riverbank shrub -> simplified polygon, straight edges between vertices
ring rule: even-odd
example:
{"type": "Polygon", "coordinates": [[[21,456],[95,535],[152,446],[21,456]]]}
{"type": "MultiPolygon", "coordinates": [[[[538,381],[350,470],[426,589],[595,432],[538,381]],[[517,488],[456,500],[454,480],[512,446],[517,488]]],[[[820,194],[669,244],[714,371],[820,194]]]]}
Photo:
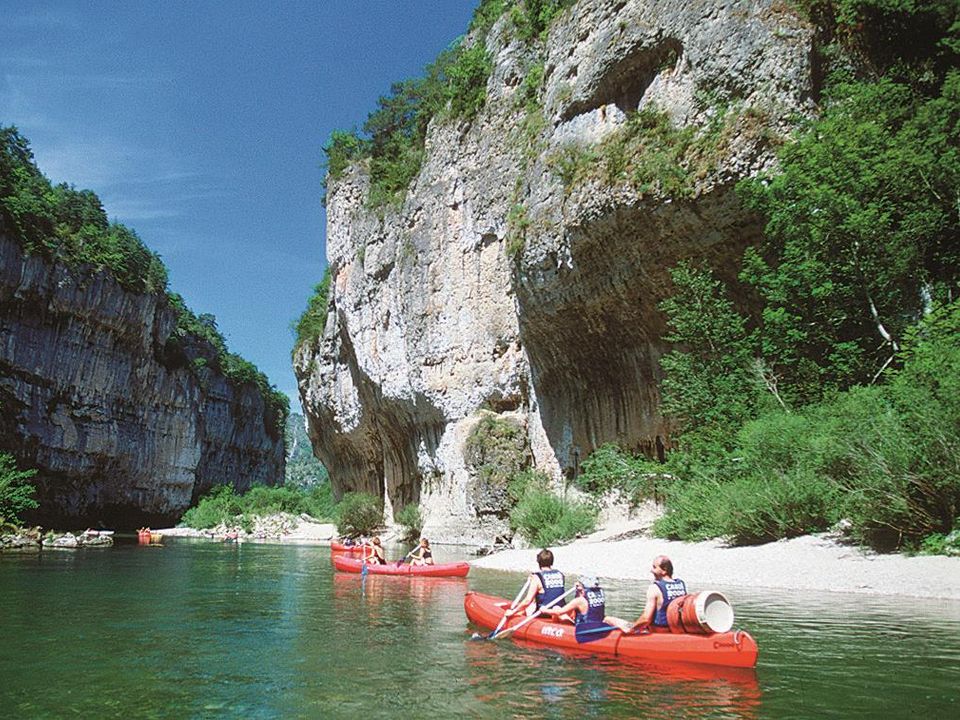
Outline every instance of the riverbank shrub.
{"type": "Polygon", "coordinates": [[[574,481],[576,487],[599,499],[614,492],[619,492],[634,508],[646,499],[655,499],[657,483],[661,468],[641,456],[634,456],[612,443],[606,443],[595,450],[584,460],[580,468],[580,473],[574,481]]]}
{"type": "Polygon", "coordinates": [[[411,503],[400,509],[395,515],[396,522],[402,526],[404,530],[404,539],[410,540],[419,538],[423,525],[423,520],[418,505],[411,503]]]}
{"type": "Polygon", "coordinates": [[[337,507],[337,517],[336,522],[339,533],[343,536],[350,536],[371,535],[384,524],[384,512],[382,500],[371,494],[358,492],[356,493],[345,493],[337,507]]]}
{"type": "Polygon", "coordinates": [[[213,488],[198,501],[197,505],[187,510],[180,520],[180,525],[196,529],[209,529],[222,524],[239,525],[247,529],[252,527],[254,518],[283,513],[297,515],[305,513],[320,521],[332,521],[337,513],[329,482],[305,489],[292,487],[254,485],[245,493],[239,494],[229,485],[219,485],[213,488]]]}
{"type": "Polygon", "coordinates": [[[18,470],[15,458],[5,453],[0,453],[0,526],[9,525],[16,525],[19,521],[20,513],[38,507],[38,503],[33,497],[36,489],[28,482],[36,473],[36,469],[18,470]]]}
{"type": "Polygon", "coordinates": [[[569,540],[593,531],[596,524],[597,510],[591,505],[560,497],[549,489],[549,480],[540,472],[526,472],[518,475],[511,484],[511,491],[518,499],[509,516],[511,527],[533,545],[545,547],[569,540]]]}

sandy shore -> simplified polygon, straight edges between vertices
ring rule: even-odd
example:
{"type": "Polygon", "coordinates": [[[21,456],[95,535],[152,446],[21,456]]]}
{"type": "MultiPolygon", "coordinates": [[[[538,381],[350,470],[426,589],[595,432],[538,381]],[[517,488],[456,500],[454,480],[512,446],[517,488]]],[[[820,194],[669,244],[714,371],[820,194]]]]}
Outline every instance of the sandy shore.
{"type": "MultiPolygon", "coordinates": [[[[877,554],[838,542],[825,535],[814,535],[757,546],[732,548],[715,541],[692,543],[669,541],[646,536],[620,540],[607,540],[596,536],[555,548],[556,567],[571,575],[586,573],[604,578],[649,580],[651,561],[657,554],[666,554],[673,562],[677,576],[700,588],[711,585],[745,585],[756,587],[866,593],[960,600],[960,558],[937,556],[907,556],[896,554],[877,554]]],[[[471,562],[473,566],[511,571],[528,572],[536,569],[536,549],[502,551],[471,562]]]]}

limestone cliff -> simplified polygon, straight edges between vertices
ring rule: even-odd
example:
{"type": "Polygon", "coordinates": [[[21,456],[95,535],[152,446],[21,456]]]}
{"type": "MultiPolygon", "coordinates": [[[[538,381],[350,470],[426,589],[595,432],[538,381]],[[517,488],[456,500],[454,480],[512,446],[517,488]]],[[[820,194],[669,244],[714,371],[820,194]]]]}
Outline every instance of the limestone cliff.
{"type": "Polygon", "coordinates": [[[740,249],[760,235],[760,221],[742,208],[733,191],[735,182],[770,165],[774,146],[789,132],[791,119],[808,112],[817,79],[810,64],[812,31],[779,0],[692,2],[685,0],[581,0],[553,22],[544,44],[519,42],[503,17],[486,36],[466,40],[485,43],[495,62],[484,110],[471,123],[436,120],[428,131],[425,162],[399,210],[368,210],[369,177],[360,162],[328,191],[327,253],[333,276],[326,328],[317,345],[301,347],[295,363],[312,440],[337,489],[383,493],[392,508],[420,501],[430,538],[486,541],[506,530],[503,514],[487,510],[476,496],[473,470],[464,458],[464,442],[484,410],[511,418],[524,428],[532,464],[559,478],[599,445],[610,441],[654,455],[670,445],[670,429],[658,411],[659,358],[666,350],[658,304],[669,292],[668,269],[681,259],[705,257],[730,272],[740,249]],[[529,73],[543,68],[536,114],[522,98],[529,73]]]}
{"type": "Polygon", "coordinates": [[[19,245],[0,232],[0,451],[12,453],[22,466],[39,469],[35,482],[40,508],[26,520],[58,528],[101,524],[121,528],[174,523],[195,498],[217,483],[244,489],[254,482],[272,484],[283,481],[283,435],[255,385],[237,386],[211,367],[215,349],[201,340],[173,341],[176,315],[163,296],[125,291],[108,273],[81,273],[34,256],[24,256],[19,245]]]}

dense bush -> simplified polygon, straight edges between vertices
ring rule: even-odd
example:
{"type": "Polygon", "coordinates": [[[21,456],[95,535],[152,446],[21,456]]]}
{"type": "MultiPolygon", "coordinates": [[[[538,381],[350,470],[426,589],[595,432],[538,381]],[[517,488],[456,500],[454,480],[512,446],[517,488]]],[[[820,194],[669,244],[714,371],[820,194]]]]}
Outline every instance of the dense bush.
{"type": "Polygon", "coordinates": [[[419,538],[423,525],[423,521],[417,504],[408,504],[399,510],[395,515],[395,521],[404,528],[404,535],[405,539],[414,539],[419,538]]]}
{"type": "Polygon", "coordinates": [[[35,469],[23,470],[18,470],[15,459],[8,454],[0,453],[0,526],[17,523],[20,515],[23,511],[39,507],[33,497],[35,489],[28,481],[37,473],[35,469]]]}
{"type": "Polygon", "coordinates": [[[583,461],[579,474],[575,481],[576,487],[599,498],[618,491],[633,505],[637,505],[644,500],[654,498],[659,468],[641,456],[633,456],[610,442],[599,447],[583,461]]]}
{"type": "Polygon", "coordinates": [[[253,518],[281,513],[296,514],[305,513],[319,520],[332,520],[336,512],[329,483],[305,489],[281,486],[277,487],[255,485],[242,495],[238,495],[230,486],[220,485],[213,488],[193,507],[186,511],[180,521],[180,525],[197,529],[207,529],[221,524],[240,525],[247,529],[251,528],[253,518]]]}
{"type": "Polygon", "coordinates": [[[518,499],[510,514],[510,526],[532,544],[544,547],[568,540],[590,532],[594,529],[598,511],[590,505],[561,498],[549,489],[548,480],[542,473],[528,472],[519,474],[511,484],[511,494],[518,499]]]}
{"type": "Polygon", "coordinates": [[[369,535],[382,526],[384,521],[383,506],[381,499],[366,493],[346,493],[337,507],[337,527],[341,535],[348,536],[369,535]]]}
{"type": "Polygon", "coordinates": [[[949,534],[956,526],[960,508],[960,306],[956,303],[936,311],[918,328],[904,353],[904,369],[889,373],[890,381],[883,386],[857,387],[796,411],[768,411],[743,426],[729,451],[712,447],[699,454],[691,451],[671,457],[668,465],[678,478],[667,493],[668,512],[655,529],[668,537],[695,539],[723,536],[736,543],[760,542],[828,528],[842,517],[850,520],[850,535],[879,549],[916,548],[929,536],[949,534]]]}

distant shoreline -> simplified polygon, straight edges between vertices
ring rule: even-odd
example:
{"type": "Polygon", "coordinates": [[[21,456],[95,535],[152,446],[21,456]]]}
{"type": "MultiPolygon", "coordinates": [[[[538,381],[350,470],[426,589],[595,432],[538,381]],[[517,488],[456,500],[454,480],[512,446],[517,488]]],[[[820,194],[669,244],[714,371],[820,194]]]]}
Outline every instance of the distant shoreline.
{"type": "MultiPolygon", "coordinates": [[[[616,580],[650,580],[650,563],[655,555],[666,554],[673,561],[677,576],[700,588],[711,585],[915,597],[960,601],[960,557],[882,554],[844,543],[825,533],[753,546],[729,547],[717,540],[698,542],[669,541],[646,535],[619,540],[608,530],[565,545],[552,547],[556,558],[556,567],[573,576],[583,573],[616,580]]],[[[246,542],[276,542],[292,544],[328,544],[339,536],[335,525],[301,520],[296,528],[286,534],[240,538],[246,542]]],[[[504,550],[469,560],[473,567],[522,573],[536,570],[536,548],[504,550]]],[[[178,527],[153,531],[172,537],[198,537],[222,541],[223,533],[178,527]]],[[[640,533],[646,526],[643,522],[619,526],[620,538],[625,533],[640,533]]]]}

